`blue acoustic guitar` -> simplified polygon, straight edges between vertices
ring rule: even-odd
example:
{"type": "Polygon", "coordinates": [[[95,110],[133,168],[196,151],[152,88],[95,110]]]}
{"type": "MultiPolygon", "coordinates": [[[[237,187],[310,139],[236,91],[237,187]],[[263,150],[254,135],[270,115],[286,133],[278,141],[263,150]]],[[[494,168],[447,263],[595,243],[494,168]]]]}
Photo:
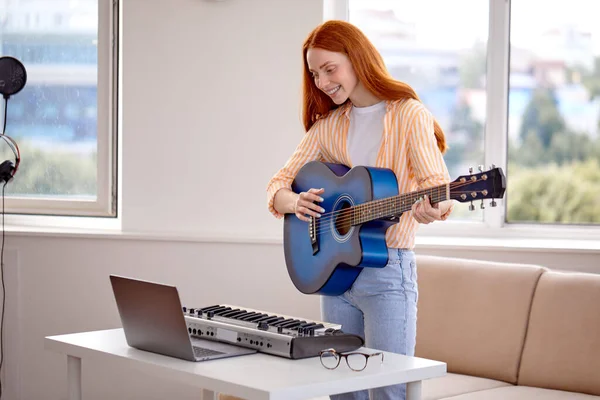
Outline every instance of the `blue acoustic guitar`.
{"type": "Polygon", "coordinates": [[[381,268],[387,264],[388,254],[385,236],[387,228],[398,222],[401,213],[411,210],[413,203],[425,195],[429,197],[432,204],[450,199],[462,202],[470,202],[483,199],[492,199],[492,206],[496,205],[494,199],[503,197],[506,188],[505,177],[501,169],[492,167],[488,172],[481,169],[479,173],[462,176],[450,183],[410,193],[398,194],[397,177],[390,169],[357,166],[351,169],[343,165],[314,161],[306,164],[299,171],[292,185],[292,191],[299,193],[314,188],[324,188],[323,201],[319,204],[327,211],[318,218],[311,218],[310,222],[301,221],[293,214],[286,214],[284,221],[284,244],[285,260],[290,278],[299,291],[306,294],[340,295],[350,288],[364,267],[381,268]]]}

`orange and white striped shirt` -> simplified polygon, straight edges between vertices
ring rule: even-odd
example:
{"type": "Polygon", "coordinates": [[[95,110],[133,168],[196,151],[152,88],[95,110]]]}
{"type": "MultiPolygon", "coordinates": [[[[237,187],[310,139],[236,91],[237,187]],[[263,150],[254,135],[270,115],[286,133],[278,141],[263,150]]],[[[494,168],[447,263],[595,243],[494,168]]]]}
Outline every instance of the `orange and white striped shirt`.
{"type": "MultiPolygon", "coordinates": [[[[382,144],[379,150],[375,167],[391,169],[397,177],[399,194],[406,193],[448,183],[450,179],[448,171],[435,139],[433,118],[431,114],[421,102],[411,99],[386,101],[386,110],[384,118],[382,144]]],[[[325,162],[343,164],[349,167],[353,167],[347,149],[347,140],[352,104],[347,102],[316,122],[305,135],[287,162],[271,179],[267,187],[268,210],[279,219],[283,217],[273,206],[275,194],[282,188],[290,189],[295,176],[305,163],[317,160],[325,162]]],[[[405,212],[400,218],[398,223],[389,228],[386,233],[386,243],[389,248],[413,249],[418,222],[413,218],[410,212],[405,212]]],[[[452,211],[452,205],[444,217],[452,211]]]]}

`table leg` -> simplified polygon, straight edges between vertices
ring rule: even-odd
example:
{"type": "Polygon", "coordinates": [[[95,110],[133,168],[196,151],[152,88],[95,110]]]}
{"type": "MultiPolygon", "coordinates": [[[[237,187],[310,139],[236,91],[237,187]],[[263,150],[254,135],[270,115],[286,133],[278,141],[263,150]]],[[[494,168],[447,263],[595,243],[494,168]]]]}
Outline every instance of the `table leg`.
{"type": "Polygon", "coordinates": [[[213,391],[205,389],[202,389],[202,400],[218,400],[218,394],[213,391]]]}
{"type": "Polygon", "coordinates": [[[406,400],[421,400],[422,396],[422,381],[414,381],[416,382],[411,382],[407,383],[406,387],[407,391],[406,396],[406,400]]]}
{"type": "Polygon", "coordinates": [[[68,391],[68,400],[82,400],[81,377],[81,358],[76,357],[68,355],[67,358],[67,369],[68,391]]]}

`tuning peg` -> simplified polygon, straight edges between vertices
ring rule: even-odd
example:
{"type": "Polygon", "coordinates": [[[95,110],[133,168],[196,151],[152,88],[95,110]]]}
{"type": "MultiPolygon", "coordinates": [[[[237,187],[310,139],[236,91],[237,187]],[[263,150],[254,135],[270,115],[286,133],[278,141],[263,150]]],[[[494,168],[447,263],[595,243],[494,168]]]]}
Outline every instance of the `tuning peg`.
{"type": "Polygon", "coordinates": [[[497,205],[497,204],[493,198],[490,204],[491,207],[496,207],[497,205]]]}
{"type": "Polygon", "coordinates": [[[482,172],[483,172],[483,165],[479,165],[478,168],[479,171],[482,172]]]}
{"type": "Polygon", "coordinates": [[[473,172],[473,167],[469,167],[469,174],[472,174],[473,172]]]}
{"type": "Polygon", "coordinates": [[[474,211],[475,209],[475,205],[474,207],[472,200],[469,206],[469,211],[474,211]]]}
{"type": "Polygon", "coordinates": [[[485,207],[483,199],[481,201],[480,207],[481,209],[485,209],[485,207]]]}

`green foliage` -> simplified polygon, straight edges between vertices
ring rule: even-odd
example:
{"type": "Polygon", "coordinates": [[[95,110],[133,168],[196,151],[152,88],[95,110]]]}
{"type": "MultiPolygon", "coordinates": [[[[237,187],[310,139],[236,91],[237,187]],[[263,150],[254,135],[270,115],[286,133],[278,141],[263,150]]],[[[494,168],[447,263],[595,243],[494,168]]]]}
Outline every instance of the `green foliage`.
{"type": "MultiPolygon", "coordinates": [[[[28,197],[47,196],[96,196],[97,187],[96,166],[96,153],[79,154],[72,151],[56,149],[43,149],[35,147],[28,143],[19,141],[21,156],[21,163],[15,178],[6,187],[6,195],[24,195],[28,197]]],[[[12,152],[4,150],[2,154],[3,159],[13,159],[12,152]]]]}
{"type": "Polygon", "coordinates": [[[600,223],[600,164],[595,158],[584,162],[576,162],[566,165],[559,166],[555,164],[551,164],[534,168],[525,168],[516,164],[509,164],[507,182],[508,220],[524,222],[567,223],[585,224],[594,223],[600,223]]]}
{"type": "Polygon", "coordinates": [[[483,88],[483,79],[486,75],[486,68],[487,64],[486,60],[487,56],[487,47],[485,42],[477,42],[472,49],[465,53],[461,60],[459,69],[460,73],[461,87],[468,89],[483,88]]]}
{"type": "Polygon", "coordinates": [[[554,134],[565,131],[565,123],[557,107],[557,102],[553,90],[548,88],[539,88],[534,91],[532,99],[525,109],[523,116],[523,121],[521,126],[520,135],[521,140],[524,141],[532,135],[536,135],[545,149],[550,145],[554,134]]]}
{"type": "Polygon", "coordinates": [[[590,72],[583,71],[582,76],[582,81],[583,85],[587,88],[590,93],[590,98],[593,99],[598,96],[600,96],[600,56],[597,56],[594,61],[594,70],[590,72]]]}
{"type": "Polygon", "coordinates": [[[472,114],[472,110],[468,103],[462,101],[456,108],[453,113],[449,131],[452,133],[452,137],[448,138],[449,143],[449,147],[444,156],[445,161],[450,171],[454,171],[465,163],[472,162],[476,165],[480,163],[483,159],[483,132],[484,128],[482,123],[475,119],[472,114]]]}

